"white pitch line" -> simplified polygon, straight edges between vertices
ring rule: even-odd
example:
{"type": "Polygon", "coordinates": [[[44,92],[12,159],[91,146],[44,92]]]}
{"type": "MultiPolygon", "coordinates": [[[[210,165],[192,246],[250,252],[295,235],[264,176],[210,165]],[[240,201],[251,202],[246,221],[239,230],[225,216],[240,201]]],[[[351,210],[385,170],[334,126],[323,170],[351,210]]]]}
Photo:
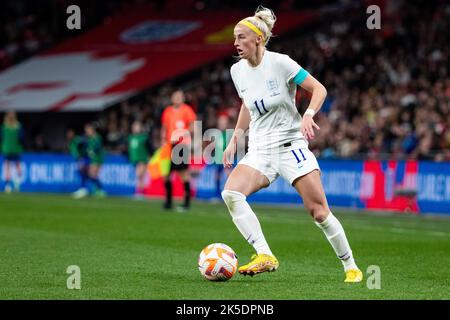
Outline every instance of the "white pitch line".
{"type": "Polygon", "coordinates": [[[428,230],[422,230],[424,229],[418,230],[410,229],[393,227],[387,228],[376,227],[365,225],[363,225],[358,227],[358,229],[372,230],[377,231],[389,231],[394,233],[407,234],[424,234],[442,237],[450,237],[450,233],[428,230]]]}
{"type": "Polygon", "coordinates": [[[431,235],[439,236],[443,237],[450,236],[450,234],[444,232],[425,230],[415,230],[400,228],[390,228],[390,231],[400,233],[425,233],[431,235]]]}

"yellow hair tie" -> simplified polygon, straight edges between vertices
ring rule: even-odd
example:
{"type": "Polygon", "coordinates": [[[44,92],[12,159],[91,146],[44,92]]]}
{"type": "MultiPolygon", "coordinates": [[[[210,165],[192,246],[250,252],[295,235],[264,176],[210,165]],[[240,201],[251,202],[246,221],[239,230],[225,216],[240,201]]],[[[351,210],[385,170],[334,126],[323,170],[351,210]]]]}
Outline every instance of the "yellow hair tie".
{"type": "Polygon", "coordinates": [[[265,42],[265,38],[261,30],[255,25],[247,20],[244,19],[239,22],[238,23],[238,24],[242,24],[248,27],[258,35],[262,37],[265,42]]]}

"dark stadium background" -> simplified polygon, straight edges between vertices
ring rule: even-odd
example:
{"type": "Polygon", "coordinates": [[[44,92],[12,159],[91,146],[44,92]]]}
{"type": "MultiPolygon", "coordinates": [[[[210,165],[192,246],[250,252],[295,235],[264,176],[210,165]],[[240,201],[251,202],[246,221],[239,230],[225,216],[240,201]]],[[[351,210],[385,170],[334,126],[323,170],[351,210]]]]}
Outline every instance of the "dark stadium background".
{"type": "MultiPolygon", "coordinates": [[[[277,35],[269,46],[270,50],[285,52],[290,55],[324,82],[330,93],[318,121],[325,129],[312,146],[318,156],[335,156],[339,158],[368,158],[420,159],[450,161],[448,94],[449,87],[448,68],[448,8],[443,1],[396,1],[390,14],[383,13],[381,31],[372,31],[365,27],[368,16],[364,9],[370,4],[388,5],[391,1],[360,2],[318,1],[178,1],[43,1],[4,1],[1,13],[3,24],[0,34],[0,70],[4,70],[69,39],[73,38],[105,23],[115,14],[122,14],[135,5],[148,3],[158,12],[169,17],[177,12],[187,13],[206,12],[211,15],[222,10],[240,10],[244,15],[252,12],[259,3],[263,3],[277,12],[296,10],[309,10],[320,12],[318,20],[292,32],[277,35]],[[82,10],[82,30],[69,30],[64,26],[68,15],[65,10],[69,4],[78,4],[82,10]],[[379,115],[388,114],[388,121],[372,124],[375,111],[379,115]],[[374,97],[373,90],[379,93],[374,97]]],[[[200,67],[137,93],[134,97],[111,106],[102,112],[52,113],[21,113],[20,118],[26,129],[26,145],[28,150],[45,151],[64,151],[64,129],[71,125],[80,126],[87,121],[98,121],[108,149],[112,152],[121,152],[120,139],[107,138],[113,135],[107,127],[118,127],[127,133],[130,120],[140,116],[156,130],[159,126],[161,110],[167,105],[167,92],[176,87],[187,88],[188,101],[193,104],[208,127],[214,126],[214,113],[239,108],[239,103],[230,85],[228,70],[234,59],[230,57],[200,67]],[[226,92],[233,96],[234,101],[228,101],[226,92]],[[112,125],[111,117],[117,117],[117,124],[112,125]]],[[[307,105],[303,100],[298,109],[303,110],[307,105]]]]}

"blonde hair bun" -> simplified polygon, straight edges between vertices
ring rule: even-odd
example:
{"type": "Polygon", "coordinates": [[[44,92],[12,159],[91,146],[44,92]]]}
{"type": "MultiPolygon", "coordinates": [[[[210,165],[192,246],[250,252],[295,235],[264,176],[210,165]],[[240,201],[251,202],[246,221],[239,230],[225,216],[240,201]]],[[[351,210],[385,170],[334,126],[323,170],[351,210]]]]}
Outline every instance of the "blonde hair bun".
{"type": "Polygon", "coordinates": [[[268,33],[270,34],[267,34],[267,40],[272,34],[272,30],[276,21],[276,17],[273,11],[260,5],[256,10],[254,16],[255,17],[260,19],[266,24],[268,33]]]}

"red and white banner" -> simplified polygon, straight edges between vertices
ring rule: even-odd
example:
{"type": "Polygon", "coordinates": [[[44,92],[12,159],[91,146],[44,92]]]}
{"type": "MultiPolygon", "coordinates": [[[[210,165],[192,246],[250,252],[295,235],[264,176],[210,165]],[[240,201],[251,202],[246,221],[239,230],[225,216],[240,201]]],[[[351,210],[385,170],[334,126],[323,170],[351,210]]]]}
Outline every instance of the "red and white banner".
{"type": "MultiPolygon", "coordinates": [[[[37,112],[48,111],[91,111],[100,110],[139,91],[218,59],[230,56],[234,53],[233,42],[233,27],[238,21],[251,13],[235,12],[207,13],[193,13],[171,16],[154,13],[150,7],[140,6],[129,12],[122,13],[104,24],[76,38],[67,41],[48,51],[0,73],[0,111],[8,109],[37,112]]],[[[280,34],[313,20],[313,14],[300,12],[278,13],[274,33],[280,34]]]]}

